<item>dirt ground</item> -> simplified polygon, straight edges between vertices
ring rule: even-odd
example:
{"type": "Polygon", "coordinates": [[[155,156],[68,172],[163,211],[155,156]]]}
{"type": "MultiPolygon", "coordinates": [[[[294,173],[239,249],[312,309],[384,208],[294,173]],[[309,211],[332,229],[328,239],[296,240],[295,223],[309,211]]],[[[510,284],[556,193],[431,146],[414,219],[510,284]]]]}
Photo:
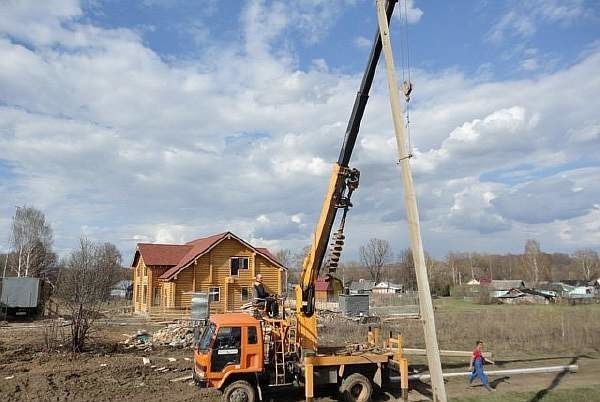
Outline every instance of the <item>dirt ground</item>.
{"type": "MultiPolygon", "coordinates": [[[[101,326],[90,344],[89,351],[78,355],[73,355],[65,351],[44,352],[44,330],[41,322],[15,323],[0,328],[0,401],[165,401],[207,401],[218,400],[220,395],[216,392],[197,389],[189,381],[171,382],[170,380],[191,374],[191,353],[190,349],[158,348],[152,351],[126,350],[120,342],[126,338],[123,334],[132,334],[139,329],[156,330],[162,327],[133,319],[124,318],[101,326]],[[151,365],[143,365],[142,357],[150,357],[151,365]],[[155,370],[163,367],[170,370],[161,372],[155,370]],[[173,363],[168,358],[176,358],[173,363]]],[[[492,384],[498,389],[497,393],[520,391],[534,391],[543,396],[549,390],[600,384],[600,353],[578,355],[510,356],[494,356],[498,365],[494,367],[489,366],[487,370],[509,368],[543,366],[565,364],[579,364],[578,374],[558,374],[520,375],[500,378],[492,377],[492,384]]],[[[450,397],[487,395],[487,391],[481,387],[467,387],[465,378],[454,378],[447,382],[447,391],[450,397]]],[[[410,401],[426,401],[432,396],[427,382],[412,382],[410,396],[410,401]]],[[[465,358],[446,361],[444,371],[465,371],[468,364],[465,358]]],[[[303,400],[303,393],[299,389],[297,393],[271,394],[268,399],[276,401],[283,400],[303,400]]],[[[335,400],[335,390],[325,389],[318,400],[325,402],[335,400]]],[[[393,400],[399,397],[399,391],[377,396],[377,400],[393,400]]],[[[423,359],[411,361],[411,369],[424,370],[423,359]]]]}

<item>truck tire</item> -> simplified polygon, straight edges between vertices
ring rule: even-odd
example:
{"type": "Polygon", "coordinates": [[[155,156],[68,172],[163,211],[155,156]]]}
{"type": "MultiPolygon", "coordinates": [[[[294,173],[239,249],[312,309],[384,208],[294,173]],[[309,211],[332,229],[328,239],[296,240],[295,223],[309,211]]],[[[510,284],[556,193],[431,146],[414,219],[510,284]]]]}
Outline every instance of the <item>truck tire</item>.
{"type": "Polygon", "coordinates": [[[355,373],[350,375],[343,380],[339,389],[341,399],[346,402],[366,402],[370,400],[374,388],[368,378],[367,379],[363,374],[355,373]]]}
{"type": "Polygon", "coordinates": [[[251,384],[246,381],[242,380],[237,380],[226,386],[223,392],[222,401],[225,402],[255,402],[255,392],[254,388],[251,384]]]}

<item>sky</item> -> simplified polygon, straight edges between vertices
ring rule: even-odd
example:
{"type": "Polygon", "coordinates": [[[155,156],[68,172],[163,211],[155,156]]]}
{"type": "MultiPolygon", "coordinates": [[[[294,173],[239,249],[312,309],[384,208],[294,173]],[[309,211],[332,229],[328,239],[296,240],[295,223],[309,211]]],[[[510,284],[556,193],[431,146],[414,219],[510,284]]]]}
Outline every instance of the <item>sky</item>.
{"type": "MultiPolygon", "coordinates": [[[[31,205],[44,212],[54,231],[54,249],[63,256],[76,247],[80,236],[116,244],[129,264],[138,242],[179,243],[229,230],[257,246],[297,251],[310,242],[330,174],[337,157],[377,26],[374,0],[222,1],[162,0],[0,0],[0,251],[7,250],[11,218],[17,205],[31,205]]],[[[399,80],[410,78],[414,88],[408,108],[412,170],[417,194],[425,250],[440,258],[450,251],[473,251],[489,253],[521,253],[527,239],[537,239],[543,251],[569,253],[582,248],[600,249],[600,3],[592,0],[438,1],[400,0],[390,27],[399,80]]],[[[347,244],[342,260],[358,259],[358,247],[374,237],[389,240],[396,254],[408,246],[408,234],[384,64],[380,61],[351,164],[361,171],[361,184],[354,196],[346,227],[347,244]]]]}

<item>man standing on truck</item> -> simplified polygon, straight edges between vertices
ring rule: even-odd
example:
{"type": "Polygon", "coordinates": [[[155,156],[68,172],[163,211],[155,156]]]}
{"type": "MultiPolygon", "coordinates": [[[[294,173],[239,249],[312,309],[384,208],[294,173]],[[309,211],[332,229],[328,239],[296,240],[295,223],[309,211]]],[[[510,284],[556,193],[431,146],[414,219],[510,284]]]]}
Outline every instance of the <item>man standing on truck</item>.
{"type": "Polygon", "coordinates": [[[489,384],[487,375],[484,372],[483,366],[485,361],[491,364],[495,364],[495,362],[484,357],[482,351],[483,343],[481,340],[477,340],[470,362],[469,370],[472,372],[469,378],[469,384],[471,384],[474,379],[478,377],[485,388],[489,391],[495,391],[495,389],[491,388],[489,384]]]}
{"type": "Polygon", "coordinates": [[[275,318],[278,314],[278,308],[275,297],[267,292],[265,287],[263,283],[262,284],[263,279],[260,273],[256,275],[255,281],[253,287],[253,296],[256,303],[265,306],[265,310],[268,315],[275,318]]]}

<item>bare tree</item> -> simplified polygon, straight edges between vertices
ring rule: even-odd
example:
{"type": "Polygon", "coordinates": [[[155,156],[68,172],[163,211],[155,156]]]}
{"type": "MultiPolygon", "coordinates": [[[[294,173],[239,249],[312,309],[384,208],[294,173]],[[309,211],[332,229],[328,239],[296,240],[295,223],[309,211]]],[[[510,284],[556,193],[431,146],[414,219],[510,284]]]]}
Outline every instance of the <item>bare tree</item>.
{"type": "Polygon", "coordinates": [[[591,249],[582,249],[584,250],[579,250],[574,253],[573,256],[578,268],[580,269],[586,281],[590,281],[596,278],[594,277],[600,273],[600,260],[599,256],[597,252],[591,249]]]}
{"type": "Polygon", "coordinates": [[[102,303],[108,299],[109,291],[120,268],[120,254],[114,245],[107,243],[98,245],[85,238],[81,238],[79,249],[73,251],[64,263],[60,273],[57,289],[57,295],[65,305],[71,316],[71,348],[75,353],[83,350],[87,338],[95,320],[98,316],[102,303]]]}
{"type": "Polygon", "coordinates": [[[405,248],[407,249],[402,250],[398,256],[398,260],[400,273],[400,280],[406,290],[407,289],[413,290],[417,289],[416,274],[415,266],[412,254],[412,250],[409,248],[405,248]]]}
{"type": "Polygon", "coordinates": [[[293,259],[293,256],[291,250],[287,249],[279,249],[275,254],[275,256],[280,263],[286,267],[290,267],[292,263],[293,259]]]}
{"type": "Polygon", "coordinates": [[[37,275],[40,267],[33,262],[38,261],[44,257],[47,253],[51,253],[52,241],[52,230],[50,226],[46,221],[44,214],[40,211],[32,207],[25,206],[17,208],[11,224],[10,243],[13,250],[17,257],[16,270],[17,276],[29,276],[30,274],[37,275]]]}
{"type": "Polygon", "coordinates": [[[382,275],[382,269],[391,256],[391,248],[389,242],[383,239],[371,238],[366,245],[360,247],[359,252],[361,262],[368,270],[373,280],[377,283],[379,283],[382,275]]]}
{"type": "Polygon", "coordinates": [[[526,241],[523,257],[523,265],[528,275],[530,280],[532,280],[535,286],[539,283],[542,278],[546,279],[550,279],[550,264],[546,255],[541,251],[539,242],[532,239],[526,241]]]}

